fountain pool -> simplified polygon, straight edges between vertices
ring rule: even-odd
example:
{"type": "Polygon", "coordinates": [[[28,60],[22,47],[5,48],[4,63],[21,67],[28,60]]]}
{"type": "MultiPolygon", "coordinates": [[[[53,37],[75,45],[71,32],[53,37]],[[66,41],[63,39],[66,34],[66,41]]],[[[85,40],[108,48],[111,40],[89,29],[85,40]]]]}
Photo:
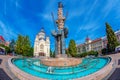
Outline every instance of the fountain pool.
{"type": "Polygon", "coordinates": [[[36,59],[24,58],[26,59],[18,58],[14,58],[12,59],[12,63],[16,66],[21,70],[27,73],[37,77],[51,80],[57,80],[55,79],[59,80],[74,79],[84,77],[91,74],[96,72],[103,68],[105,66],[109,63],[111,59],[110,58],[96,57],[94,58],[84,58],[82,61],[82,63],[75,66],[57,67],[46,66],[40,63],[40,60],[36,59]],[[52,72],[47,71],[49,70],[47,69],[52,68],[52,72]]]}

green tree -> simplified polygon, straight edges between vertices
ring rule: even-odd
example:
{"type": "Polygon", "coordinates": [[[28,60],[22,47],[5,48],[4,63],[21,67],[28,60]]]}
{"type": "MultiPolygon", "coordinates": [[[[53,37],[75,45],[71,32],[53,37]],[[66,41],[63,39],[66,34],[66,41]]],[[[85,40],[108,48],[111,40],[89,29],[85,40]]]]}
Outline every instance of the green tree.
{"type": "Polygon", "coordinates": [[[105,55],[107,51],[107,49],[105,48],[102,49],[102,54],[105,55]]]}
{"type": "Polygon", "coordinates": [[[5,50],[5,52],[6,54],[10,53],[10,47],[6,46],[2,44],[0,44],[0,46],[4,48],[5,50]]]}
{"type": "Polygon", "coordinates": [[[10,52],[13,52],[15,49],[15,41],[16,40],[12,39],[9,45],[10,49],[10,52]]]}
{"type": "Polygon", "coordinates": [[[33,56],[33,47],[30,48],[30,49],[26,54],[27,57],[29,57],[33,56]]]}
{"type": "Polygon", "coordinates": [[[23,56],[27,56],[29,54],[31,53],[29,53],[31,48],[30,41],[29,37],[28,36],[24,36],[23,39],[23,56]]]}
{"type": "Polygon", "coordinates": [[[29,56],[33,55],[33,48],[31,46],[29,37],[27,36],[18,35],[18,38],[16,42],[16,50],[15,48],[16,53],[17,53],[24,56],[29,56]]]}
{"type": "Polygon", "coordinates": [[[69,43],[69,46],[68,51],[71,56],[74,57],[76,56],[77,52],[76,44],[74,40],[72,38],[69,43]]]}
{"type": "Polygon", "coordinates": [[[51,49],[50,50],[50,57],[53,57],[53,53],[51,49]]]}
{"type": "Polygon", "coordinates": [[[22,35],[18,35],[18,37],[16,41],[16,45],[15,50],[17,54],[21,54],[22,56],[23,52],[23,48],[22,50],[23,44],[23,36],[22,35]]]}
{"type": "Polygon", "coordinates": [[[5,50],[6,54],[10,53],[10,48],[7,46],[5,46],[5,50]]]}
{"type": "Polygon", "coordinates": [[[55,49],[52,54],[52,57],[55,58],[55,49]]]}
{"type": "Polygon", "coordinates": [[[110,25],[107,23],[106,24],[106,33],[108,42],[107,47],[108,51],[111,52],[115,51],[116,46],[120,45],[119,44],[117,40],[116,36],[110,25]]]}

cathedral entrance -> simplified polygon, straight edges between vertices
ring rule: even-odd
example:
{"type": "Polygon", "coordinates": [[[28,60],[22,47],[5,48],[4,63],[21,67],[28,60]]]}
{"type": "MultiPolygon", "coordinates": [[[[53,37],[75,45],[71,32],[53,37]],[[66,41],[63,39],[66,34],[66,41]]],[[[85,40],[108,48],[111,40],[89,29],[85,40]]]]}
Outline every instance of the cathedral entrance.
{"type": "Polygon", "coordinates": [[[44,45],[42,44],[41,43],[40,48],[39,56],[45,56],[44,49],[44,45]]]}
{"type": "Polygon", "coordinates": [[[39,55],[40,56],[45,56],[45,53],[44,52],[40,52],[39,55]]]}

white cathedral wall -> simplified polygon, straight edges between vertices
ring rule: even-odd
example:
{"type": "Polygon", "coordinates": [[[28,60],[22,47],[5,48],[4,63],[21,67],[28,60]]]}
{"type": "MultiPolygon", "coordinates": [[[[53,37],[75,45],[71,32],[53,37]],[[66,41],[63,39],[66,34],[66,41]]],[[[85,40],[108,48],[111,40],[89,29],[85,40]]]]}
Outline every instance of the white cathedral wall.
{"type": "Polygon", "coordinates": [[[47,44],[46,45],[46,50],[45,48],[46,56],[49,57],[50,57],[50,47],[49,46],[51,45],[47,44]]]}
{"type": "Polygon", "coordinates": [[[43,52],[44,52],[46,57],[50,57],[50,44],[48,42],[47,45],[45,40],[41,40],[39,41],[35,41],[34,48],[34,56],[39,56],[40,51],[41,53],[40,49],[40,45],[43,44],[44,46],[43,52]]]}
{"type": "Polygon", "coordinates": [[[34,56],[39,56],[38,51],[38,46],[37,42],[35,42],[34,51],[34,56]]]}

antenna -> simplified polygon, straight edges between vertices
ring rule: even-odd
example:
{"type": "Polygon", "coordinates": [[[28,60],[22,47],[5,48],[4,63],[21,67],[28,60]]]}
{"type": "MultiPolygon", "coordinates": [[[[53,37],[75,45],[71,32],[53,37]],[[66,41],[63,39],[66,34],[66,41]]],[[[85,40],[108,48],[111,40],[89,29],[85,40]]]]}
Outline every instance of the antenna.
{"type": "Polygon", "coordinates": [[[54,17],[53,12],[51,12],[52,19],[54,24],[55,29],[56,31],[56,23],[54,17]]]}

